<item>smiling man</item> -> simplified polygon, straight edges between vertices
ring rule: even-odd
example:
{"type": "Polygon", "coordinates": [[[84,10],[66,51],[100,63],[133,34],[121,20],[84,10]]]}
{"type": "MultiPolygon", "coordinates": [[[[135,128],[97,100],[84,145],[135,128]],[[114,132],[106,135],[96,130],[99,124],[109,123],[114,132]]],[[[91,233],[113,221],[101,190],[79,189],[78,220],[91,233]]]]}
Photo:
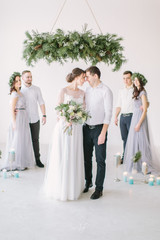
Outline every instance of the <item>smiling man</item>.
{"type": "Polygon", "coordinates": [[[90,86],[86,91],[85,99],[86,103],[86,108],[89,112],[91,116],[87,121],[83,128],[84,150],[85,172],[85,177],[86,183],[85,187],[84,192],[88,192],[89,189],[92,185],[92,160],[93,148],[95,147],[96,160],[97,164],[97,171],[95,185],[96,185],[95,192],[91,195],[91,199],[97,199],[102,196],[103,186],[105,176],[106,162],[105,164],[106,156],[106,150],[107,134],[112,115],[113,99],[112,93],[108,86],[101,82],[100,78],[101,74],[100,70],[96,66],[92,66],[86,70],[86,79],[90,86]]]}
{"type": "Polygon", "coordinates": [[[125,71],[123,74],[123,76],[124,88],[120,89],[118,95],[118,101],[116,106],[115,121],[115,125],[119,126],[118,125],[118,117],[121,112],[120,119],[120,125],[121,137],[123,141],[123,152],[122,156],[121,163],[123,163],[124,153],[126,145],[128,135],[131,121],[133,113],[133,91],[132,76],[132,72],[130,71],[125,71]]]}
{"type": "Polygon", "coordinates": [[[26,108],[29,120],[30,127],[32,139],[33,147],[36,161],[36,165],[41,168],[45,167],[44,166],[42,162],[40,160],[39,139],[40,123],[40,122],[38,110],[38,104],[39,104],[42,114],[42,124],[44,125],[46,122],[46,112],[44,100],[43,100],[40,88],[34,85],[32,85],[32,75],[30,71],[28,70],[26,70],[22,72],[22,77],[23,83],[22,88],[21,90],[24,95],[26,99],[26,108]]]}

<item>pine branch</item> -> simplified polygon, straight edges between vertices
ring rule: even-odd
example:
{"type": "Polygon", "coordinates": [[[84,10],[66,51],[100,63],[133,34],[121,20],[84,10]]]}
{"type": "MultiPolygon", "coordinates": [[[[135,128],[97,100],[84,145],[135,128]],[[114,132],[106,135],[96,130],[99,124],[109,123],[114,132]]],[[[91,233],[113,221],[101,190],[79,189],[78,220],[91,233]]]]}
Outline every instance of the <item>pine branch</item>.
{"type": "Polygon", "coordinates": [[[99,62],[103,62],[109,65],[114,65],[113,71],[118,71],[122,65],[126,60],[123,54],[124,49],[121,45],[122,38],[117,36],[116,34],[111,34],[107,33],[106,35],[97,34],[99,35],[92,34],[91,30],[87,30],[87,26],[84,26],[82,33],[75,31],[71,32],[70,30],[66,35],[63,30],[57,29],[55,33],[49,33],[45,32],[40,34],[36,31],[32,30],[32,35],[27,30],[26,35],[27,38],[24,42],[24,46],[23,57],[26,61],[28,65],[32,65],[41,59],[45,59],[49,65],[52,62],[57,61],[62,64],[68,60],[74,61],[74,60],[78,61],[82,59],[87,63],[89,62],[95,65],[99,62]]]}

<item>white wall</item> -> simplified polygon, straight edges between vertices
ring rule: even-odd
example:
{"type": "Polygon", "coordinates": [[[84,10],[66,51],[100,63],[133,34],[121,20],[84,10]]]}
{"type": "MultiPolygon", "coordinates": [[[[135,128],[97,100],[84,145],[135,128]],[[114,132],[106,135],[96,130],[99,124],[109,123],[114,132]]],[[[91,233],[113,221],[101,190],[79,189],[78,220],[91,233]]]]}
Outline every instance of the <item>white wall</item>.
{"type": "MultiPolygon", "coordinates": [[[[124,54],[128,60],[122,67],[119,72],[115,73],[111,71],[112,67],[102,64],[97,65],[100,69],[102,73],[102,80],[112,89],[114,96],[114,105],[116,102],[118,89],[123,86],[122,75],[125,70],[139,71],[145,75],[148,80],[146,88],[149,96],[150,106],[148,111],[149,125],[155,163],[160,167],[160,130],[159,120],[160,116],[158,102],[159,88],[160,88],[158,67],[160,51],[160,28],[159,24],[160,20],[160,0],[88,0],[102,29],[103,33],[115,33],[124,38],[123,44],[125,48],[124,54]]],[[[0,5],[0,51],[1,55],[0,62],[1,69],[0,82],[1,95],[0,108],[1,112],[0,137],[0,143],[5,143],[7,131],[10,119],[8,106],[9,98],[8,94],[9,90],[8,85],[8,80],[13,71],[21,71],[25,69],[31,69],[33,76],[33,83],[41,88],[46,103],[47,111],[47,125],[41,127],[41,143],[48,144],[51,132],[54,126],[56,118],[54,110],[58,92],[62,87],[66,85],[65,76],[75,67],[80,67],[85,69],[88,65],[81,61],[71,63],[69,62],[62,66],[57,63],[53,63],[49,66],[42,60],[33,67],[26,66],[25,62],[22,58],[23,42],[25,39],[25,31],[32,29],[45,32],[50,31],[60,8],[64,0],[48,0],[44,1],[34,0],[16,0],[12,1],[6,0],[1,0],[0,5]]],[[[100,33],[84,0],[68,0],[60,17],[54,29],[61,28],[65,30],[76,30],[81,31],[83,25],[87,23],[89,29],[93,29],[93,33],[100,33]]],[[[117,152],[122,146],[119,129],[115,127],[112,119],[109,136],[109,147],[117,146],[117,152]]]]}

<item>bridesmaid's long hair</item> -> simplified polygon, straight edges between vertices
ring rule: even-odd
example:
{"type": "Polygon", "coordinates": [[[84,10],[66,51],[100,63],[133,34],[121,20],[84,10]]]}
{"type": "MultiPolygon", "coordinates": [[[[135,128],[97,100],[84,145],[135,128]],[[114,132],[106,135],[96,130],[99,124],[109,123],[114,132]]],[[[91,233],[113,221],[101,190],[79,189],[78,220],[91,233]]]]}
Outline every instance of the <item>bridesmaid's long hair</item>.
{"type": "Polygon", "coordinates": [[[140,88],[138,89],[133,83],[133,89],[134,87],[133,94],[133,99],[138,99],[138,97],[141,91],[145,90],[143,81],[139,78],[137,77],[138,80],[140,84],[140,88]]]}
{"type": "Polygon", "coordinates": [[[68,74],[66,78],[66,81],[70,83],[77,77],[81,75],[83,73],[85,73],[85,71],[79,68],[74,68],[71,73],[68,74]]]}

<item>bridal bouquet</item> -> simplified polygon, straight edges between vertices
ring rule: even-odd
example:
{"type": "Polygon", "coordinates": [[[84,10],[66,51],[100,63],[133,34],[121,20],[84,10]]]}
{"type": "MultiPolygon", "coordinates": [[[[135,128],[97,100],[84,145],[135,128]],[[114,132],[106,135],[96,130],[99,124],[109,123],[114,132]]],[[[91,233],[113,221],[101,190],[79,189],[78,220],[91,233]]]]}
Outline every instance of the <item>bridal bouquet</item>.
{"type": "Polygon", "coordinates": [[[66,122],[69,124],[66,126],[64,132],[68,131],[68,135],[72,135],[72,125],[69,125],[70,124],[74,123],[83,124],[87,119],[91,117],[88,112],[84,110],[83,105],[84,104],[78,104],[72,100],[67,103],[62,103],[55,108],[58,112],[58,114],[60,117],[64,117],[66,122]]]}

